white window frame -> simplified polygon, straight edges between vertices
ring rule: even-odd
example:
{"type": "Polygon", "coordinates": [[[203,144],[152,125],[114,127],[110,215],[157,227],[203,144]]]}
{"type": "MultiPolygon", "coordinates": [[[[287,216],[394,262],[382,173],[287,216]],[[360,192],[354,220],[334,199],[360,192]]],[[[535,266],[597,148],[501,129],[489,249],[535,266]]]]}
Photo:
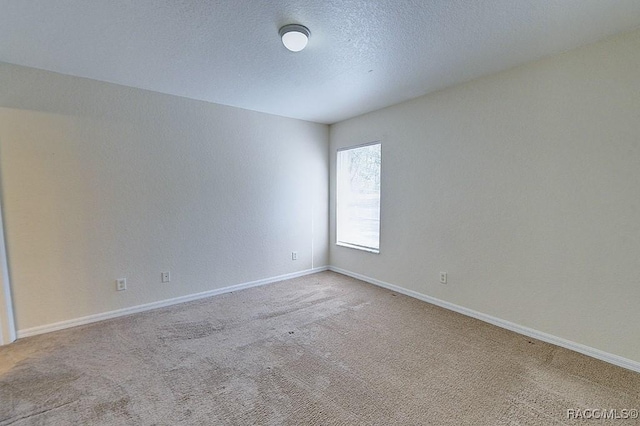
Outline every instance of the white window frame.
{"type": "MultiPolygon", "coordinates": [[[[371,253],[378,254],[380,253],[381,238],[381,218],[382,214],[380,205],[379,215],[378,242],[378,248],[370,247],[346,242],[338,240],[339,228],[339,205],[340,193],[339,195],[340,185],[338,177],[339,173],[339,159],[340,152],[361,148],[373,145],[380,145],[380,151],[382,157],[382,141],[380,140],[370,142],[336,149],[336,168],[335,172],[336,182],[336,201],[335,224],[336,222],[335,237],[336,245],[338,246],[355,249],[371,253]]],[[[382,162],[381,160],[380,171],[380,178],[382,175],[382,162]]],[[[382,192],[380,187],[380,202],[382,197],[382,192]]]]}

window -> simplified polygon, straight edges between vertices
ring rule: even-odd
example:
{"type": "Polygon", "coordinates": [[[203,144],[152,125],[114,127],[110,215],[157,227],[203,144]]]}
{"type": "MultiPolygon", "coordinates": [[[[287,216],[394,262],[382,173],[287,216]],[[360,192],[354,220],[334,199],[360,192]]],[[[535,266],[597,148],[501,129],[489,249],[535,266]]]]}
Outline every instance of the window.
{"type": "Polygon", "coordinates": [[[337,199],[336,212],[337,244],[343,246],[379,253],[380,215],[380,187],[381,165],[381,144],[379,142],[337,151],[337,199]]]}

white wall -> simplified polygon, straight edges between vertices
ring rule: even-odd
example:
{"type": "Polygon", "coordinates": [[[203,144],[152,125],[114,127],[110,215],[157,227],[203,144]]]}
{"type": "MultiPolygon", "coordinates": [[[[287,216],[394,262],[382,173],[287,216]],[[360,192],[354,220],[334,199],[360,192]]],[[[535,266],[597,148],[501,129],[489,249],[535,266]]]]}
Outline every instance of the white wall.
{"type": "Polygon", "coordinates": [[[18,330],[304,270],[327,265],[328,189],[328,130],[327,126],[0,63],[0,165],[6,238],[18,330]],[[114,279],[126,276],[129,290],[116,293],[114,279]],[[171,271],[172,283],[160,284],[160,271],[171,271]],[[291,261],[291,251],[298,251],[299,261],[291,261]]]}
{"type": "Polygon", "coordinates": [[[636,361],[640,361],[640,137],[640,32],[635,32],[410,101],[330,126],[331,193],[330,264],[341,268],[636,361]],[[335,246],[335,149],[382,138],[381,246],[379,255],[335,246]],[[448,271],[449,284],[440,285],[438,271],[448,271]]]}

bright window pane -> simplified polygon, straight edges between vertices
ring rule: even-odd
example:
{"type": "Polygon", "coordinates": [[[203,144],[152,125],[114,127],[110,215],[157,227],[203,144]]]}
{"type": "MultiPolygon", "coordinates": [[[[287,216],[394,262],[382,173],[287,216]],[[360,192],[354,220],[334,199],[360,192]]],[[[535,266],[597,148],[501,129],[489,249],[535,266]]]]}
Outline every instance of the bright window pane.
{"type": "Polygon", "coordinates": [[[377,252],[379,251],[380,209],[380,183],[381,161],[381,143],[377,143],[339,151],[337,152],[337,244],[377,252]]]}

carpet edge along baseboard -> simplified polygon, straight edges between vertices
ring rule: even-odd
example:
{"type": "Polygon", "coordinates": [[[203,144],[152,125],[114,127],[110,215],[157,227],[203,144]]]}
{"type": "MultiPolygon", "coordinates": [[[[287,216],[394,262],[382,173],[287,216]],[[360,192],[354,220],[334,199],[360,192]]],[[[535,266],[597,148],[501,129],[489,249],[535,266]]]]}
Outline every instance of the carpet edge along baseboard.
{"type": "Polygon", "coordinates": [[[329,266],[328,270],[338,273],[384,288],[388,289],[425,302],[474,318],[517,333],[523,335],[580,353],[605,362],[640,373],[640,362],[607,352],[585,345],[508,321],[445,301],[414,291],[392,284],[357,273],[333,266],[329,266]]]}
{"type": "Polygon", "coordinates": [[[197,300],[222,294],[241,290],[304,276],[328,270],[329,266],[324,266],[253,281],[242,283],[230,286],[158,301],[100,313],[38,326],[24,329],[16,331],[18,339],[51,332],[119,317],[123,316],[178,304],[197,300]]]}
{"type": "Polygon", "coordinates": [[[623,357],[524,326],[448,302],[411,290],[344,269],[331,266],[324,266],[225,287],[202,292],[101,313],[20,330],[16,333],[19,339],[87,324],[182,303],[193,301],[217,295],[259,286],[312,274],[328,270],[366,282],[456,312],[463,314],[511,331],[571,350],[635,372],[640,372],[640,362],[623,357]]]}

